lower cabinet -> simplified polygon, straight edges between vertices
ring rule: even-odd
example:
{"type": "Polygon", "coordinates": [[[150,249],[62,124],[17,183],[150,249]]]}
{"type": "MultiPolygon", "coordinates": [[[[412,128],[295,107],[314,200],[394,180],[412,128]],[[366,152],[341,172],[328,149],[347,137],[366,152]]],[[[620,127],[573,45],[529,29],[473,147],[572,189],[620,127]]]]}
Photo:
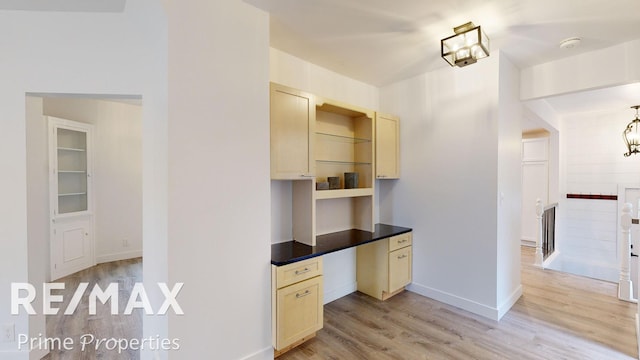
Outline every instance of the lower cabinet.
{"type": "Polygon", "coordinates": [[[411,282],[412,256],[412,233],[410,232],[357,247],[357,290],[380,300],[385,300],[403,290],[405,286],[411,282]]]}
{"type": "Polygon", "coordinates": [[[323,291],[322,256],[282,266],[272,266],[272,302],[273,344],[276,357],[314,336],[316,332],[323,328],[323,291]]]}

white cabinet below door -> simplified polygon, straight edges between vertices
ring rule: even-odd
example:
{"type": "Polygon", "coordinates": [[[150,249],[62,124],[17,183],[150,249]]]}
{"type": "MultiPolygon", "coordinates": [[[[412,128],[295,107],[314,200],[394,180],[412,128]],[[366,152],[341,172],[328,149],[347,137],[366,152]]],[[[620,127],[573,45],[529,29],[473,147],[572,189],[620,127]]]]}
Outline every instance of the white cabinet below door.
{"type": "Polygon", "coordinates": [[[51,250],[52,272],[52,280],[58,279],[94,265],[92,223],[90,216],[84,216],[84,219],[68,219],[56,220],[53,225],[51,250]]]}

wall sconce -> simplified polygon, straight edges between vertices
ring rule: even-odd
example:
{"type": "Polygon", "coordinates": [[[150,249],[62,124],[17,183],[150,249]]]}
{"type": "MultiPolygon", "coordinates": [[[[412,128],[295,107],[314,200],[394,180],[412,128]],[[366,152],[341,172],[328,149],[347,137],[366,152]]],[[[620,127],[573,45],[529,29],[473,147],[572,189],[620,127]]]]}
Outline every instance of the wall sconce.
{"type": "Polygon", "coordinates": [[[481,26],[476,26],[471,22],[453,28],[456,34],[441,40],[441,56],[452,66],[463,67],[475,63],[479,59],[489,56],[489,39],[481,29],[481,26]]]}
{"type": "Polygon", "coordinates": [[[639,132],[640,120],[638,116],[638,109],[640,108],[640,104],[630,107],[636,110],[636,115],[634,120],[629,123],[623,132],[623,138],[628,151],[623,155],[626,157],[636,153],[640,153],[640,136],[639,132]]]}

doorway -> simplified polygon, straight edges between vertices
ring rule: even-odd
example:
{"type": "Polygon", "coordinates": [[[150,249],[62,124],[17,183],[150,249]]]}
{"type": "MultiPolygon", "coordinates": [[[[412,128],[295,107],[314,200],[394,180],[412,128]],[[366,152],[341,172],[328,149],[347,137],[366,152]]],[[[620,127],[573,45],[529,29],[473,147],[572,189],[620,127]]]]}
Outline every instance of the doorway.
{"type": "MultiPolygon", "coordinates": [[[[70,274],[83,269],[78,276],[93,270],[93,283],[100,283],[103,290],[106,286],[105,279],[123,279],[118,272],[133,272],[136,276],[126,276],[118,285],[130,286],[132,282],[142,282],[143,231],[142,226],[142,97],[131,97],[43,94],[28,94],[26,98],[27,177],[27,222],[29,246],[44,254],[40,258],[50,260],[43,264],[31,264],[30,268],[45,273],[44,281],[68,282],[70,274]],[[68,163],[56,170],[63,169],[63,173],[54,173],[50,165],[50,155],[69,157],[87,152],[86,142],[68,145],[55,145],[51,151],[53,134],[49,125],[50,118],[64,119],[73,131],[85,126],[90,128],[93,150],[92,170],[85,169],[85,160],[68,163]],[[52,206],[61,193],[63,199],[63,215],[68,217],[69,209],[82,216],[81,227],[76,223],[56,219],[52,209],[56,208],[60,212],[60,206],[52,206]],[[81,264],[68,271],[57,273],[55,267],[61,251],[66,259],[73,260],[82,257],[81,264]],[[51,178],[66,181],[64,185],[55,182],[55,195],[50,186],[51,178]],[[87,186],[81,178],[91,175],[87,186]]],[[[141,324],[139,328],[128,326],[139,333],[128,335],[139,339],[142,335],[141,324]]],[[[40,329],[42,333],[55,337],[61,335],[40,329]]],[[[66,323],[72,323],[76,315],[66,316],[66,323]]],[[[93,331],[101,323],[94,320],[91,324],[93,331]]],[[[59,327],[46,324],[46,328],[58,331],[59,327]]],[[[104,307],[109,308],[108,302],[104,307]]]]}

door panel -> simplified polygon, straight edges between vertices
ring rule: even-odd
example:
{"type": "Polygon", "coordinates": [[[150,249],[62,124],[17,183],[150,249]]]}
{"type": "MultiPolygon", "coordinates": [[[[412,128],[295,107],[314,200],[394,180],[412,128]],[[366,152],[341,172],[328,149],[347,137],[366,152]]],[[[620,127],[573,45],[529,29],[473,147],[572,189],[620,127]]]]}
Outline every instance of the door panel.
{"type": "Polygon", "coordinates": [[[544,162],[523,162],[522,167],[522,220],[521,239],[535,243],[536,239],[537,229],[536,199],[540,199],[544,205],[548,205],[548,166],[546,161],[544,162]]]}
{"type": "Polygon", "coordinates": [[[52,254],[52,280],[60,278],[94,265],[93,254],[91,223],[90,217],[86,216],[84,220],[74,219],[70,221],[57,220],[53,228],[52,244],[51,248],[52,254]]]}

